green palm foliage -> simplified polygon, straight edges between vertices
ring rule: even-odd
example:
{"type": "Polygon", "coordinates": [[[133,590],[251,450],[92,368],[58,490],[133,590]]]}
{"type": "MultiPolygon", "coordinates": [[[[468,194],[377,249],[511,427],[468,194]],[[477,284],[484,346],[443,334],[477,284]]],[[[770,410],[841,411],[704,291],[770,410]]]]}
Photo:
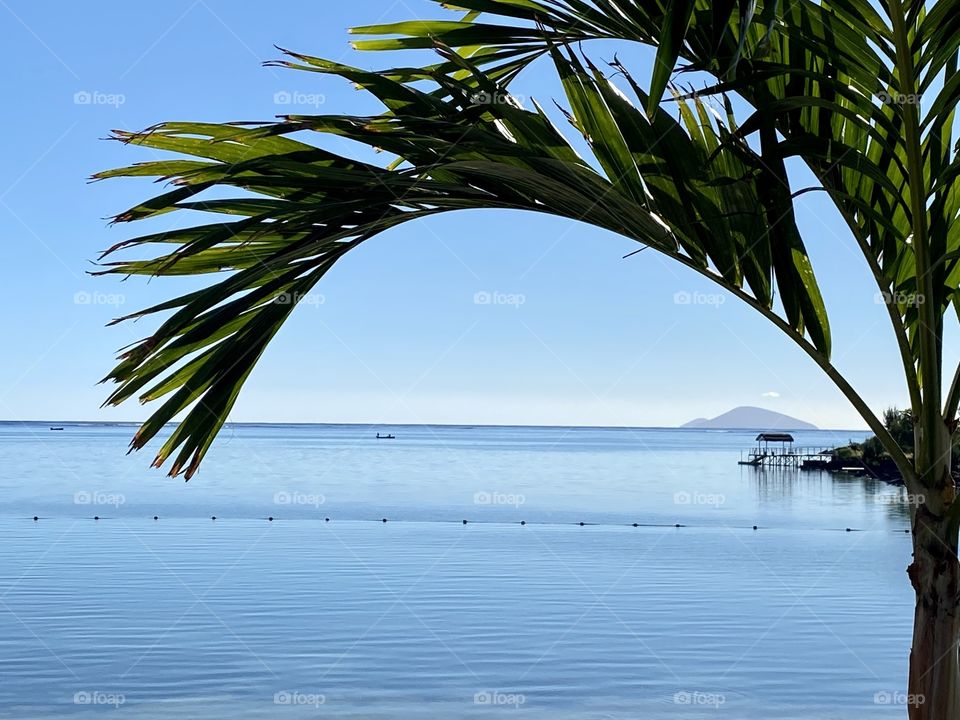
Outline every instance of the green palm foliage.
{"type": "Polygon", "coordinates": [[[107,379],[119,384],[106,402],[115,405],[134,396],[161,404],[132,441],[140,449],[171,419],[186,415],[156,456],[157,467],[172,457],[171,473],[192,476],[230,411],[247,376],[287,317],[339,258],[371,237],[410,220],[468,208],[523,209],[578,220],[624,235],[709,277],[773,321],[825,370],[862,414],[910,482],[921,474],[875,415],[830,363],[831,336],[826,309],[794,216],[794,198],[810,188],[792,188],[786,164],[797,158],[810,168],[847,223],[883,293],[899,348],[914,416],[955,422],[960,386],[960,370],[945,394],[941,338],[945,317],[960,316],[959,164],[953,136],[959,88],[960,0],[879,4],[863,0],[767,2],[643,2],[636,0],[440,0],[451,18],[356,28],[359,50],[435,49],[439,57],[433,65],[368,71],[293,52],[276,65],[345,78],[383,103],[379,116],[293,115],[263,124],[164,123],[138,133],[115,132],[119,141],[174,153],[177,157],[98,174],[97,178],[143,175],[169,181],[172,189],[115,217],[118,222],[141,220],[180,209],[223,214],[222,221],[138,237],[112,247],[102,272],[124,275],[217,275],[207,287],[127,316],[165,315],[155,333],[125,350],[107,379]],[[550,59],[566,93],[558,104],[591,153],[582,158],[538,103],[528,110],[510,96],[510,82],[537,58],[550,59]],[[585,54],[592,38],[657,46],[653,77],[638,79],[619,61],[600,67],[585,54]],[[384,164],[362,162],[289,137],[304,131],[340,136],[384,152],[384,164]],[[695,93],[674,85],[682,71],[713,79],[695,93]],[[143,247],[146,260],[112,260],[113,252],[143,247]],[[232,188],[234,199],[202,199],[210,188],[232,188]],[[732,94],[745,101],[751,112],[736,119],[732,94]]]}

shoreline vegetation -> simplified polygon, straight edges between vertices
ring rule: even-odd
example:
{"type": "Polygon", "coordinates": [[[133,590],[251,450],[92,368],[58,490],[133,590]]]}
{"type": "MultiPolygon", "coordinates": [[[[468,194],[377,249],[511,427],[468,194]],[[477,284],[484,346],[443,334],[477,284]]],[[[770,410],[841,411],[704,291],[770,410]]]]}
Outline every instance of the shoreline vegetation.
{"type": "MultiPolygon", "coordinates": [[[[904,485],[904,480],[895,462],[877,437],[873,435],[863,442],[853,442],[834,449],[829,460],[818,467],[833,473],[839,472],[866,475],[896,485],[904,485]]],[[[911,411],[891,407],[884,412],[883,421],[884,425],[909,458],[913,459],[915,443],[915,420],[911,411]]],[[[960,434],[955,433],[953,438],[952,453],[952,474],[956,484],[960,487],[960,434]]]]}

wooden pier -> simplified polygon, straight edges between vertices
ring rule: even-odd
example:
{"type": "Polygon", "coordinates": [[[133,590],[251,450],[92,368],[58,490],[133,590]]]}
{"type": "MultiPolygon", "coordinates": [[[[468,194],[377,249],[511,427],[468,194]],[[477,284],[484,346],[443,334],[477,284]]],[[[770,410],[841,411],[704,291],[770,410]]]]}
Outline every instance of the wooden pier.
{"type": "Polygon", "coordinates": [[[794,439],[791,435],[784,433],[761,433],[757,438],[757,447],[746,452],[746,459],[741,452],[740,465],[759,467],[799,467],[805,469],[824,469],[829,463],[833,453],[833,448],[826,447],[794,446],[794,439]]]}
{"type": "Polygon", "coordinates": [[[746,458],[741,454],[740,465],[759,466],[776,466],[803,467],[809,469],[820,469],[827,466],[832,456],[833,448],[817,447],[798,447],[787,450],[772,449],[768,451],[760,451],[752,450],[746,453],[746,458]]]}

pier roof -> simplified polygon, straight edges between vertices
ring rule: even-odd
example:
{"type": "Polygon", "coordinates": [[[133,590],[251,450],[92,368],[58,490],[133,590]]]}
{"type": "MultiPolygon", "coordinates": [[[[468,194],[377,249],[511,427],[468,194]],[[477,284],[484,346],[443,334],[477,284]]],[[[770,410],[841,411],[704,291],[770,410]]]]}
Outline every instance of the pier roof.
{"type": "Polygon", "coordinates": [[[793,436],[787,433],[760,433],[756,439],[757,441],[780,442],[793,442],[794,440],[793,436]]]}

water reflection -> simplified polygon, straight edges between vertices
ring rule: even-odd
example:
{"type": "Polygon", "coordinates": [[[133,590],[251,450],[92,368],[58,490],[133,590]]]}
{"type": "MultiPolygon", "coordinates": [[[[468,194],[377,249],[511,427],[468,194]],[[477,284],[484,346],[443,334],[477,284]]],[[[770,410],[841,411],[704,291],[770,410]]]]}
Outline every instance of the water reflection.
{"type": "Polygon", "coordinates": [[[824,473],[803,471],[793,467],[762,466],[754,467],[744,466],[745,472],[755,483],[758,502],[762,504],[782,506],[789,503],[796,494],[815,497],[824,495],[824,485],[829,478],[824,479],[824,473]]]}
{"type": "Polygon", "coordinates": [[[888,526],[898,529],[902,525],[909,524],[911,504],[917,500],[906,493],[905,489],[871,477],[844,473],[832,473],[822,470],[804,470],[788,467],[754,467],[744,466],[740,477],[753,485],[758,506],[779,513],[788,508],[811,512],[810,521],[814,523],[831,515],[826,510],[837,510],[833,517],[847,525],[873,529],[888,526]]]}

